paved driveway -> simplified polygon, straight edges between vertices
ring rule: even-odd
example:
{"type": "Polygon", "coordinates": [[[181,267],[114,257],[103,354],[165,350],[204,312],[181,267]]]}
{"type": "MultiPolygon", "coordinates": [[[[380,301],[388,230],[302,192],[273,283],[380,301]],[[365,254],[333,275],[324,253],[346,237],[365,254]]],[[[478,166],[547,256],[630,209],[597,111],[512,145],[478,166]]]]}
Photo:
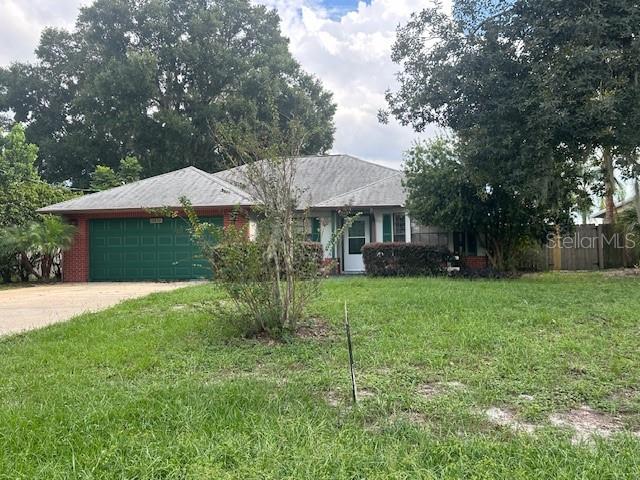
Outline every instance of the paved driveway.
{"type": "Polygon", "coordinates": [[[103,283],[61,284],[37,286],[33,287],[19,287],[0,290],[0,335],[38,328],[50,324],[66,320],[83,312],[101,310],[116,304],[124,300],[143,296],[156,292],[167,291],[193,284],[191,283],[144,283],[103,283]]]}

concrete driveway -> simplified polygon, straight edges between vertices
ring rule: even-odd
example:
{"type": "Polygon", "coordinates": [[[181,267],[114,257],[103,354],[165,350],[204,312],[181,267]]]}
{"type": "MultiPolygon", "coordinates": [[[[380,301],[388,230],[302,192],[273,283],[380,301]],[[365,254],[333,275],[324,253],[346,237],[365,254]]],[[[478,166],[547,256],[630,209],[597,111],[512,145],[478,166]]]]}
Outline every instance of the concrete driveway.
{"type": "Polygon", "coordinates": [[[124,300],[144,296],[152,293],[172,290],[194,284],[181,282],[171,283],[141,283],[105,283],[61,284],[11,288],[0,290],[0,335],[38,328],[50,324],[67,320],[74,316],[90,311],[97,311],[114,305],[124,300]]]}

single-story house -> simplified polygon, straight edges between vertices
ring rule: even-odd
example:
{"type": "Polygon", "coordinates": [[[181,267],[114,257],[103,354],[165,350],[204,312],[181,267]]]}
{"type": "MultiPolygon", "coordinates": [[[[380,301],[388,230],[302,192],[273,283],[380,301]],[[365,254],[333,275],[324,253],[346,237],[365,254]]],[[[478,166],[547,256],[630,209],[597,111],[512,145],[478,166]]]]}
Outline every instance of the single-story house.
{"type": "MultiPolygon", "coordinates": [[[[167,207],[181,211],[180,197],[187,197],[200,217],[223,226],[249,223],[248,230],[252,231],[251,208],[257,204],[242,185],[242,166],[212,174],[192,167],[182,169],[42,208],[39,212],[60,215],[78,227],[71,250],[64,252],[62,261],[63,281],[70,282],[192,279],[206,277],[209,273],[189,235],[187,222],[182,218],[165,218],[160,216],[152,210],[167,207]]],[[[466,255],[469,263],[475,266],[484,266],[487,260],[473,235],[420,226],[412,222],[405,209],[406,195],[402,184],[403,172],[346,155],[296,157],[296,186],[302,193],[299,209],[308,213],[310,227],[309,238],[323,243],[325,259],[337,259],[341,273],[360,273],[365,270],[361,250],[363,245],[372,242],[406,242],[419,241],[448,247],[453,251],[466,255]],[[344,213],[361,213],[338,241],[333,243],[334,232],[341,227],[344,213]]]]}

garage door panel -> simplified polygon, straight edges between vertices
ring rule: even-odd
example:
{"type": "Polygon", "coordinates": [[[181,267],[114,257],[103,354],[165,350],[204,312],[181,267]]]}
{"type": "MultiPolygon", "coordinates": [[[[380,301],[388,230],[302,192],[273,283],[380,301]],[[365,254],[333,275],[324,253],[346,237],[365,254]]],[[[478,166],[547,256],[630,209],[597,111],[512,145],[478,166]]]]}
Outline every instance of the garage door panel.
{"type": "MultiPolygon", "coordinates": [[[[192,241],[188,231],[188,225],[184,219],[165,219],[160,223],[151,223],[150,218],[129,218],[125,219],[100,219],[90,221],[90,280],[98,281],[139,280],[167,280],[211,277],[211,270],[207,261],[200,256],[199,249],[192,241]]],[[[221,217],[201,219],[222,227],[221,217]]]]}

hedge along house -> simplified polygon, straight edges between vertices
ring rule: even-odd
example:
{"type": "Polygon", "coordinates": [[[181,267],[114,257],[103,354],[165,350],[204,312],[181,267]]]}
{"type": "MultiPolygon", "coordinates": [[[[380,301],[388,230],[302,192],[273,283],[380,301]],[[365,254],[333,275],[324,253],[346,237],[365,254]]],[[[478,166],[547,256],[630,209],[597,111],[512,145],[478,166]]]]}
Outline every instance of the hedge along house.
{"type": "MultiPolygon", "coordinates": [[[[248,234],[256,230],[250,211],[257,204],[244,183],[243,166],[212,174],[191,167],[179,170],[43,208],[39,212],[61,215],[79,227],[72,248],[63,254],[63,282],[103,281],[174,280],[209,277],[210,271],[189,236],[187,222],[180,218],[164,218],[152,213],[153,209],[169,207],[181,212],[180,197],[187,197],[201,218],[224,226],[248,223],[248,234]]],[[[341,273],[364,273],[362,246],[372,242],[401,242],[422,241],[434,245],[444,245],[456,252],[456,234],[418,226],[411,222],[405,208],[406,196],[402,182],[403,172],[345,155],[326,155],[295,158],[295,186],[300,193],[299,211],[309,219],[307,233],[310,240],[322,242],[325,258],[337,260],[341,273]],[[359,213],[354,222],[333,242],[335,235],[343,225],[345,217],[359,213]]],[[[463,235],[465,249],[475,236],[463,235]]],[[[486,263],[486,258],[479,256],[479,263],[486,263]]]]}

